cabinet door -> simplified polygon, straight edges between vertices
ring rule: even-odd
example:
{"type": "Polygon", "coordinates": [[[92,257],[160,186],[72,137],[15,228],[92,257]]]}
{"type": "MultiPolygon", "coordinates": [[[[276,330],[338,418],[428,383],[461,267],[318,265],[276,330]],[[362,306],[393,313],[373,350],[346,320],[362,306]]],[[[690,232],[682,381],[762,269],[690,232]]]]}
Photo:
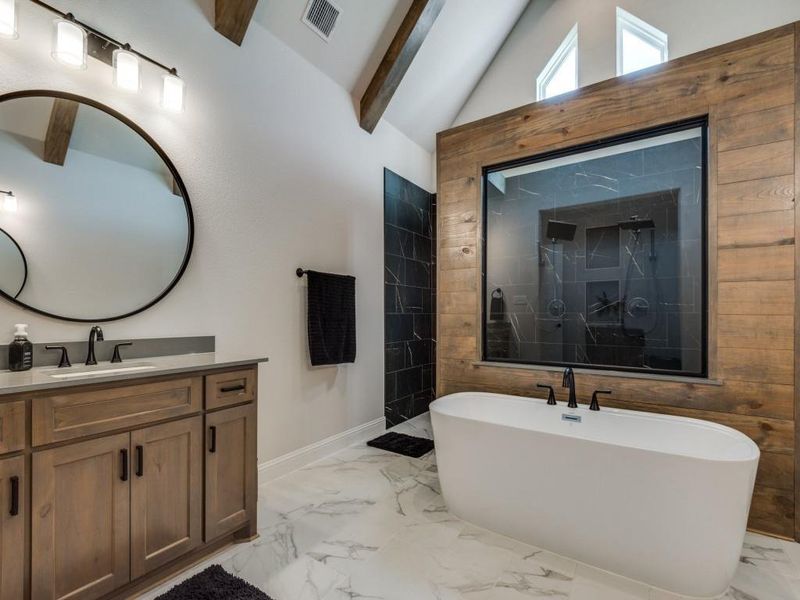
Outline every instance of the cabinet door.
{"type": "Polygon", "coordinates": [[[257,491],[256,468],[256,412],[255,403],[206,414],[206,506],[205,531],[206,541],[241,528],[249,522],[254,530],[257,491]]]}
{"type": "Polygon", "coordinates": [[[33,453],[32,487],[32,598],[39,600],[90,600],[108,593],[129,581],[130,508],[129,455],[130,434],[125,433],[33,453]]]}
{"type": "Polygon", "coordinates": [[[131,439],[133,455],[131,494],[131,558],[132,578],[137,578],[197,547],[202,541],[202,494],[203,428],[201,415],[133,432],[131,439]]]}
{"type": "Polygon", "coordinates": [[[25,462],[23,456],[0,460],[0,600],[18,600],[23,597],[25,552],[24,554],[26,508],[25,462]]]}

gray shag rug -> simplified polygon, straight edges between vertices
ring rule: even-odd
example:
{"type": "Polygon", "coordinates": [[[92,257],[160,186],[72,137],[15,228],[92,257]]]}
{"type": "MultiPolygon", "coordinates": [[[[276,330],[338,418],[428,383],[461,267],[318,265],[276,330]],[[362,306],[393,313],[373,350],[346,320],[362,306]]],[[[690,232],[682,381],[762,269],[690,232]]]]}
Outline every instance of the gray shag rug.
{"type": "Polygon", "coordinates": [[[156,600],[272,600],[262,591],[241,579],[228,573],[219,565],[212,565],[201,572],[184,581],[156,598],[156,600]]]}

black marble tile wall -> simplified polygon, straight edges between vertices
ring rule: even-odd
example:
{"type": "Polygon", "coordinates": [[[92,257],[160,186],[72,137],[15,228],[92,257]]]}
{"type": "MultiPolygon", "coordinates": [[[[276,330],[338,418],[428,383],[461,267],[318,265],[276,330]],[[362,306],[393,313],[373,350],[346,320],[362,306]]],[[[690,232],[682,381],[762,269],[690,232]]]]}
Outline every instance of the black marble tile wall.
{"type": "Polygon", "coordinates": [[[546,168],[541,164],[527,172],[513,171],[506,177],[491,176],[487,182],[487,208],[486,307],[495,302],[486,323],[486,359],[523,362],[586,365],[698,375],[704,372],[703,166],[702,138],[677,135],[662,143],[581,161],[580,157],[546,168]],[[629,228],[619,225],[634,219],[651,222],[655,227],[629,228]]]}
{"type": "Polygon", "coordinates": [[[385,356],[385,415],[388,428],[427,411],[429,403],[435,398],[435,376],[436,250],[436,196],[385,168],[384,173],[384,208],[385,356]]]}

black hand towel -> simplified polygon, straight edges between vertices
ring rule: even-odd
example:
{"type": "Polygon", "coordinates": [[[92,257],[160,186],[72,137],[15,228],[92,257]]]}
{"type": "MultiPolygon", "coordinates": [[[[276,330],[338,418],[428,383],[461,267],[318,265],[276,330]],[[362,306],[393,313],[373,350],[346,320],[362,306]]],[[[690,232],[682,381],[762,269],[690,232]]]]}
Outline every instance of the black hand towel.
{"type": "Polygon", "coordinates": [[[356,352],[355,277],[307,271],[308,281],[308,336],[311,364],[315,366],[355,362],[356,352]]]}

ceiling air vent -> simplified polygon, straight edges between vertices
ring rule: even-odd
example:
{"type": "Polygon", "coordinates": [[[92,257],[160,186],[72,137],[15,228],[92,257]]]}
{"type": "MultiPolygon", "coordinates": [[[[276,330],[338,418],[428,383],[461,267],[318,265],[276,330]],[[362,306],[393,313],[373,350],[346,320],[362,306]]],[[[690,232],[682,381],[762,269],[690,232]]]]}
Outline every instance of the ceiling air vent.
{"type": "Polygon", "coordinates": [[[302,19],[311,29],[326,41],[328,41],[335,27],[338,18],[341,12],[339,8],[327,0],[309,0],[302,19]]]}

